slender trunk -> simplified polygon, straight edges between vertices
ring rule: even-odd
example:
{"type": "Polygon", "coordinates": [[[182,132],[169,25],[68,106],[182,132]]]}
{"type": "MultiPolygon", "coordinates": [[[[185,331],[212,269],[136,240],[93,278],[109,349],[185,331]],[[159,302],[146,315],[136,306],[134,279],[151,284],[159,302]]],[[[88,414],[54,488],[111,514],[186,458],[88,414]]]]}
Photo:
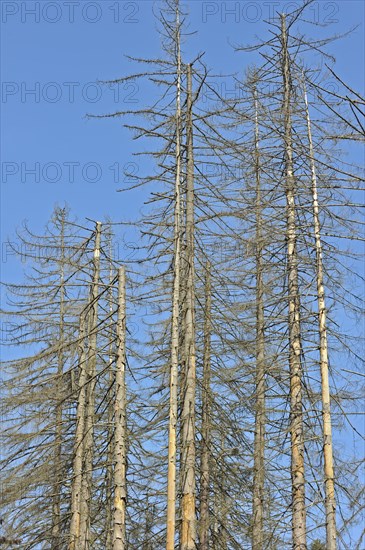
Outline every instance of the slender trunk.
{"type": "Polygon", "coordinates": [[[228,517],[227,519],[228,512],[228,508],[226,494],[229,490],[226,483],[224,476],[222,479],[221,508],[221,526],[220,537],[221,547],[220,545],[221,550],[228,550],[228,517]]]}
{"type": "Polygon", "coordinates": [[[213,457],[213,508],[214,519],[213,523],[212,544],[213,550],[223,550],[224,546],[224,537],[222,537],[223,532],[222,528],[224,519],[224,495],[225,485],[224,478],[222,474],[224,470],[224,457],[225,439],[224,434],[218,431],[214,435],[214,439],[217,443],[215,445],[213,440],[213,446],[214,450],[213,457]]]}
{"type": "Polygon", "coordinates": [[[188,64],[187,75],[187,183],[186,206],[186,251],[187,269],[186,292],[186,312],[184,321],[185,351],[185,378],[182,417],[182,505],[181,550],[192,550],[196,549],[195,473],[195,400],[196,374],[195,329],[195,292],[194,283],[195,279],[194,268],[194,169],[193,146],[192,101],[192,67],[188,64]]]}
{"type": "Polygon", "coordinates": [[[108,443],[107,456],[106,479],[105,478],[106,488],[106,493],[105,497],[106,507],[105,532],[105,546],[106,550],[111,550],[112,546],[112,536],[113,526],[112,528],[113,492],[112,488],[113,480],[114,437],[113,434],[114,402],[115,372],[113,367],[115,356],[113,349],[114,345],[112,336],[113,332],[113,278],[114,272],[112,262],[113,257],[112,242],[112,234],[110,234],[109,251],[110,264],[109,273],[109,305],[110,327],[109,359],[108,378],[109,390],[111,394],[110,402],[108,406],[108,415],[107,438],[108,443]]]}
{"type": "Polygon", "coordinates": [[[172,306],[171,337],[170,391],[169,406],[168,451],[167,509],[167,521],[166,550],[174,550],[175,544],[176,518],[176,454],[177,448],[176,444],[177,430],[178,398],[179,333],[180,275],[181,229],[181,155],[181,66],[179,6],[177,2],[176,11],[176,38],[177,60],[176,107],[176,142],[175,147],[176,169],[175,179],[174,232],[173,279],[172,306]]]}
{"type": "Polygon", "coordinates": [[[94,418],[95,388],[96,381],[95,377],[96,373],[97,335],[98,300],[100,269],[100,252],[101,230],[101,222],[96,223],[94,255],[93,262],[93,278],[91,292],[91,297],[89,311],[89,344],[87,362],[86,408],[86,413],[84,437],[84,458],[82,482],[81,494],[80,541],[82,550],[89,550],[90,544],[91,501],[92,487],[94,418]]]}
{"type": "Polygon", "coordinates": [[[307,95],[304,82],[303,80],[307,123],[311,172],[314,230],[316,254],[317,287],[319,318],[320,352],[320,360],[322,404],[323,432],[323,438],[325,489],[326,533],[326,546],[327,550],[336,550],[336,505],[334,485],[334,477],[333,456],[329,382],[327,330],[327,318],[324,285],[323,260],[319,215],[319,207],[317,189],[317,179],[310,118],[307,95]]]}
{"type": "Polygon", "coordinates": [[[79,541],[80,533],[80,517],[81,511],[80,506],[82,479],[83,449],[86,406],[86,383],[87,379],[86,364],[86,351],[85,346],[86,324],[86,311],[81,313],[80,318],[79,341],[79,379],[78,383],[79,387],[76,417],[76,428],[74,446],[73,473],[71,496],[71,518],[70,531],[69,550],[78,550],[80,547],[79,541]]]}
{"type": "Polygon", "coordinates": [[[54,460],[54,473],[55,481],[53,487],[52,520],[52,533],[51,550],[57,550],[61,545],[60,539],[61,531],[61,494],[62,472],[62,440],[63,436],[62,423],[62,413],[63,411],[62,398],[64,390],[63,385],[64,359],[64,321],[65,311],[64,264],[65,257],[64,244],[65,214],[62,210],[61,217],[61,229],[60,240],[61,256],[59,261],[60,275],[59,291],[60,301],[59,330],[58,339],[59,337],[59,348],[57,360],[57,374],[55,387],[57,404],[55,417],[56,425],[55,451],[54,460]]]}
{"type": "Polygon", "coordinates": [[[212,546],[213,550],[218,550],[219,546],[219,524],[220,514],[219,495],[219,486],[217,481],[218,477],[218,469],[217,458],[213,454],[214,459],[213,466],[214,481],[213,482],[213,515],[214,519],[213,523],[212,542],[212,546]]]}
{"type": "Polygon", "coordinates": [[[260,166],[259,141],[258,109],[257,92],[256,87],[254,91],[255,115],[255,162],[256,196],[255,212],[256,218],[256,381],[255,379],[256,391],[255,428],[254,447],[254,475],[253,498],[253,517],[252,550],[262,550],[264,542],[263,533],[264,487],[265,471],[264,457],[265,449],[265,355],[264,322],[263,287],[262,228],[260,166]]]}
{"type": "Polygon", "coordinates": [[[227,550],[228,546],[227,535],[227,524],[228,526],[227,516],[228,508],[226,495],[229,488],[226,482],[225,475],[226,466],[225,461],[225,457],[227,452],[225,443],[226,439],[225,435],[222,432],[221,436],[220,453],[219,455],[221,467],[221,476],[218,483],[219,491],[218,499],[219,507],[219,544],[218,548],[221,550],[227,550]]]}
{"type": "Polygon", "coordinates": [[[113,550],[126,550],[126,499],[127,495],[126,486],[126,393],[125,381],[126,351],[125,345],[126,337],[126,307],[125,284],[125,270],[122,266],[118,271],[118,308],[117,331],[117,351],[116,374],[115,418],[114,469],[114,520],[113,543],[113,550]]]}
{"type": "Polygon", "coordinates": [[[284,103],[285,161],[286,187],[287,234],[289,321],[289,362],[290,372],[291,456],[292,500],[292,516],[293,550],[306,550],[306,520],[305,497],[304,459],[304,444],[303,421],[301,346],[300,319],[300,306],[298,280],[297,235],[296,221],[295,184],[293,162],[291,109],[291,85],[290,64],[288,48],[288,40],[285,15],[281,15],[282,67],[284,90],[284,103]]]}
{"type": "Polygon", "coordinates": [[[211,394],[210,390],[211,368],[211,267],[208,261],[206,267],[205,296],[204,339],[203,368],[202,408],[202,440],[201,461],[200,496],[200,550],[209,550],[209,529],[210,525],[209,504],[210,464],[211,428],[210,424],[211,418],[211,394]]]}

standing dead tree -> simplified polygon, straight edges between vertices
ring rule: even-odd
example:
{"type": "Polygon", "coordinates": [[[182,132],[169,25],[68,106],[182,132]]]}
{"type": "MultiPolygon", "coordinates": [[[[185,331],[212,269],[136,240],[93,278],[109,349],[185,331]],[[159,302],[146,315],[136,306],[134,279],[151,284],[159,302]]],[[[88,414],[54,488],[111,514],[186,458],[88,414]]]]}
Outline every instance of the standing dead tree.
{"type": "Polygon", "coordinates": [[[68,473],[72,458],[70,454],[73,423],[68,414],[73,404],[73,380],[72,373],[78,342],[76,321],[80,307],[79,300],[83,293],[79,280],[82,276],[84,256],[89,237],[83,238],[80,228],[70,220],[67,209],[56,208],[52,218],[41,237],[36,235],[25,225],[24,231],[18,233],[22,260],[27,263],[26,282],[8,286],[11,308],[8,314],[18,328],[14,331],[12,344],[17,346],[21,355],[19,359],[3,363],[6,375],[4,411],[13,409],[13,421],[6,428],[8,449],[4,449],[4,466],[12,486],[18,488],[17,494],[4,490],[4,507],[9,509],[6,514],[24,544],[32,548],[38,544],[47,544],[54,547],[67,544],[69,493],[68,473]],[[14,502],[22,503],[23,516],[18,514],[10,519],[17,509],[14,502]],[[34,355],[28,355],[30,345],[34,355]],[[27,517],[33,518],[32,524],[28,523],[27,517]],[[16,463],[12,456],[16,449],[16,463]]]}
{"type": "Polygon", "coordinates": [[[202,427],[201,432],[202,436],[201,447],[200,480],[200,512],[199,535],[200,546],[201,550],[209,550],[210,530],[210,480],[211,456],[211,390],[210,386],[211,382],[211,281],[211,267],[208,261],[205,267],[206,271],[205,282],[204,326],[203,376],[202,383],[202,427]]]}
{"type": "Polygon", "coordinates": [[[308,101],[307,94],[304,81],[303,88],[304,100],[305,104],[308,135],[310,169],[311,173],[314,239],[315,239],[318,305],[318,313],[320,348],[321,394],[322,399],[323,443],[325,486],[326,532],[326,543],[328,550],[336,550],[336,508],[334,478],[333,453],[332,438],[332,427],[330,405],[329,370],[328,344],[327,331],[327,314],[324,285],[324,268],[319,213],[319,207],[317,183],[317,174],[308,101]]]}
{"type": "Polygon", "coordinates": [[[126,505],[127,495],[126,478],[127,456],[127,446],[126,441],[127,437],[126,418],[126,392],[125,381],[126,359],[126,308],[125,285],[125,270],[122,266],[118,271],[118,308],[117,331],[117,344],[116,373],[115,382],[116,386],[115,399],[115,423],[114,446],[114,520],[113,543],[113,550],[125,550],[127,547],[126,530],[126,505]]]}
{"type": "Polygon", "coordinates": [[[81,488],[80,509],[80,543],[82,548],[88,549],[90,545],[90,515],[92,488],[93,456],[93,441],[95,418],[95,395],[96,375],[97,353],[97,335],[100,264],[101,223],[97,221],[95,231],[95,244],[93,256],[93,279],[91,287],[90,300],[88,307],[88,342],[86,384],[86,400],[85,421],[83,441],[83,471],[81,488]]]}
{"type": "Polygon", "coordinates": [[[90,300],[86,310],[81,313],[80,322],[79,384],[79,392],[77,406],[77,414],[74,450],[73,477],[71,496],[72,505],[71,510],[70,540],[69,545],[70,550],[77,550],[88,545],[90,524],[90,507],[92,468],[94,399],[96,356],[96,338],[98,289],[100,272],[100,251],[101,225],[99,221],[96,225],[94,252],[93,257],[94,269],[90,300]],[[89,340],[89,349],[85,349],[87,335],[89,340]]]}
{"type": "Polygon", "coordinates": [[[304,463],[303,405],[302,398],[301,334],[300,319],[300,301],[298,283],[298,263],[296,239],[297,229],[296,222],[295,185],[292,140],[291,99],[291,82],[290,65],[287,40],[286,16],[281,16],[282,71],[284,90],[283,106],[285,141],[285,164],[287,211],[287,245],[288,279],[289,321],[289,347],[291,422],[290,420],[291,443],[291,473],[292,477],[293,545],[294,550],[306,550],[306,517],[305,494],[304,463]]]}
{"type": "Polygon", "coordinates": [[[255,224],[256,228],[255,242],[256,248],[256,369],[256,378],[255,382],[256,390],[254,456],[253,509],[252,545],[253,550],[262,550],[264,539],[264,492],[265,470],[265,419],[266,409],[265,388],[266,384],[265,375],[265,331],[263,284],[263,256],[262,251],[263,247],[261,183],[261,172],[259,142],[259,121],[257,91],[254,87],[255,134],[254,143],[254,168],[256,184],[255,224]]]}
{"type": "Polygon", "coordinates": [[[174,550],[175,544],[176,518],[176,474],[177,440],[178,394],[179,341],[179,306],[180,302],[181,236],[181,165],[182,161],[181,138],[182,125],[181,114],[181,63],[180,40],[180,21],[179,4],[176,2],[176,34],[175,38],[176,46],[176,102],[175,159],[176,163],[174,209],[174,238],[173,271],[172,307],[171,330],[171,350],[169,412],[168,455],[167,496],[167,519],[166,550],[174,550]]]}
{"type": "Polygon", "coordinates": [[[185,257],[187,265],[186,284],[186,292],[185,296],[186,302],[184,324],[184,379],[182,413],[182,462],[181,466],[182,488],[182,496],[181,511],[182,517],[180,550],[194,550],[196,546],[196,513],[195,509],[196,481],[195,477],[196,473],[195,427],[196,419],[195,402],[196,382],[195,319],[195,295],[194,242],[194,167],[192,113],[192,67],[188,64],[187,71],[187,111],[186,115],[187,157],[186,223],[186,248],[185,257]]]}

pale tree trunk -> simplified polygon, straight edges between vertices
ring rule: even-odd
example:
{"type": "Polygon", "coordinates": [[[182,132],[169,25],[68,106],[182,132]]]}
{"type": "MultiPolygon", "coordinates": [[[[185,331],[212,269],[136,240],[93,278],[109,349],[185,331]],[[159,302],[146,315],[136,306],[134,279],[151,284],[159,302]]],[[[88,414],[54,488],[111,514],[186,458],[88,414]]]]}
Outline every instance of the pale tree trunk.
{"type": "Polygon", "coordinates": [[[57,403],[55,417],[56,424],[55,428],[56,434],[55,443],[54,472],[55,482],[53,486],[52,525],[52,535],[51,550],[57,550],[61,545],[60,539],[61,531],[61,511],[60,507],[61,503],[62,464],[62,440],[63,436],[62,421],[63,407],[62,402],[62,398],[64,391],[63,384],[64,362],[64,336],[65,298],[64,264],[65,260],[64,242],[65,220],[65,212],[61,211],[61,240],[60,245],[61,251],[61,255],[59,263],[60,273],[59,293],[60,301],[59,334],[59,348],[57,360],[57,376],[55,386],[57,403]]]}
{"type": "Polygon", "coordinates": [[[196,548],[195,473],[195,407],[196,373],[195,328],[195,292],[194,283],[195,279],[194,266],[194,169],[193,146],[192,99],[192,67],[188,64],[187,75],[187,183],[186,206],[186,253],[187,269],[186,292],[186,311],[184,321],[185,375],[182,412],[182,504],[181,508],[182,516],[180,549],[185,550],[192,550],[196,548]]]}
{"type": "Polygon", "coordinates": [[[89,550],[90,546],[90,534],[92,482],[94,431],[94,421],[95,385],[97,345],[98,296],[99,289],[100,267],[100,252],[101,230],[101,222],[96,223],[94,254],[93,263],[93,277],[89,310],[89,344],[87,362],[86,408],[86,413],[84,435],[84,459],[81,491],[80,544],[80,550],[89,550]]]}
{"type": "Polygon", "coordinates": [[[330,404],[328,346],[327,335],[327,320],[324,285],[323,259],[320,228],[318,195],[317,190],[317,178],[312,137],[310,116],[307,95],[304,80],[303,80],[309,147],[309,154],[311,170],[312,195],[313,205],[313,215],[316,255],[317,287],[319,318],[320,352],[320,361],[322,404],[323,432],[323,438],[325,490],[326,532],[326,546],[327,550],[336,550],[336,505],[334,485],[334,474],[331,419],[330,404]]]}
{"type": "Polygon", "coordinates": [[[79,343],[79,379],[78,384],[79,388],[76,417],[76,428],[74,446],[73,471],[73,475],[71,493],[71,516],[70,531],[69,550],[80,550],[79,540],[80,534],[81,494],[82,476],[83,454],[84,432],[86,409],[86,389],[87,373],[85,341],[87,319],[86,312],[82,312],[80,316],[79,343]]]}
{"type": "Polygon", "coordinates": [[[209,531],[210,525],[209,502],[210,470],[211,436],[211,394],[210,390],[211,370],[211,267],[208,261],[206,267],[205,296],[204,323],[204,341],[203,364],[202,408],[202,439],[200,483],[200,550],[209,550],[209,531]]]}
{"type": "Polygon", "coordinates": [[[114,519],[113,542],[113,550],[126,550],[126,499],[127,495],[126,484],[126,435],[127,431],[126,422],[126,392],[125,379],[126,357],[126,302],[125,279],[125,270],[122,266],[118,271],[118,307],[117,330],[117,348],[116,371],[115,384],[116,382],[115,409],[114,464],[114,519]]]}
{"type": "Polygon", "coordinates": [[[292,493],[292,516],[293,550],[305,550],[307,546],[306,541],[306,520],[305,497],[303,412],[302,395],[301,335],[300,330],[300,306],[298,280],[297,238],[294,170],[293,165],[291,103],[291,85],[290,64],[288,48],[288,40],[285,15],[281,15],[282,68],[284,88],[284,102],[283,106],[284,118],[285,148],[285,165],[286,185],[287,237],[289,313],[289,356],[290,378],[290,403],[291,461],[292,493]]]}
{"type": "Polygon", "coordinates": [[[177,66],[176,103],[176,138],[175,149],[176,171],[175,175],[174,220],[173,286],[172,299],[170,377],[169,416],[168,441],[168,468],[167,491],[167,521],[166,550],[174,550],[175,544],[176,520],[176,466],[177,444],[178,386],[179,344],[180,267],[181,263],[180,255],[181,251],[181,69],[180,36],[179,3],[176,3],[176,32],[177,66]]]}
{"type": "Polygon", "coordinates": [[[221,433],[220,450],[218,455],[218,459],[221,465],[221,477],[217,480],[218,494],[218,526],[218,543],[217,548],[220,550],[227,550],[228,546],[227,538],[228,530],[227,526],[228,524],[227,518],[228,506],[226,495],[227,491],[229,492],[229,487],[226,482],[225,475],[226,464],[225,463],[225,457],[229,452],[226,448],[225,442],[226,438],[224,433],[221,433]]]}
{"type": "MultiPolygon", "coordinates": [[[[107,438],[108,442],[106,476],[106,493],[105,497],[106,505],[105,536],[105,546],[106,550],[111,550],[112,546],[112,533],[113,529],[112,524],[113,507],[112,496],[113,470],[114,446],[113,426],[114,410],[114,393],[112,393],[108,407],[108,417],[107,438]]],[[[110,260],[109,275],[109,312],[111,325],[110,326],[110,333],[113,334],[113,321],[112,317],[113,313],[113,278],[114,272],[112,262],[113,257],[112,240],[113,234],[109,235],[109,256],[110,260]]],[[[110,392],[114,392],[115,380],[115,374],[113,366],[115,357],[113,350],[113,338],[110,336],[109,351],[109,373],[108,380],[110,392]]]]}
{"type": "Polygon", "coordinates": [[[214,515],[212,538],[212,546],[213,550],[217,550],[220,549],[219,540],[219,531],[220,509],[220,495],[218,481],[218,468],[217,457],[214,452],[213,458],[214,456],[213,469],[214,480],[213,489],[213,517],[214,515]]]}
{"type": "Polygon", "coordinates": [[[262,251],[263,247],[262,236],[262,218],[260,170],[259,136],[258,113],[258,105],[256,85],[254,83],[255,123],[255,144],[254,148],[255,160],[256,195],[255,213],[256,219],[256,321],[256,377],[255,384],[256,388],[255,415],[254,458],[253,512],[252,550],[262,550],[264,546],[263,529],[264,506],[265,454],[265,350],[264,327],[263,282],[263,264],[262,251]]]}

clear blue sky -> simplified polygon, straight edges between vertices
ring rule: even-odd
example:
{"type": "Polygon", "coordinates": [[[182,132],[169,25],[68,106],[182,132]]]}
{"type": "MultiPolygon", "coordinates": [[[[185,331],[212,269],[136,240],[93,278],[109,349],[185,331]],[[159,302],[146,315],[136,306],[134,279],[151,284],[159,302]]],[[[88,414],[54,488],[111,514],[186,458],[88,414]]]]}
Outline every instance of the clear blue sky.
{"type": "MultiPolygon", "coordinates": [[[[125,53],[145,57],[159,54],[159,39],[152,10],[158,4],[151,1],[120,1],[116,0],[88,1],[9,1],[1,0],[1,51],[2,81],[1,156],[2,168],[1,233],[3,242],[26,217],[33,227],[41,229],[51,214],[55,203],[67,202],[80,219],[86,216],[96,219],[109,215],[117,220],[129,215],[137,205],[125,196],[115,192],[121,185],[123,165],[137,161],[131,156],[136,147],[118,120],[94,121],[85,119],[85,113],[100,113],[144,105],[148,98],[142,87],[129,86],[118,90],[99,87],[96,80],[113,78],[135,71],[135,66],[124,58],[125,53]]],[[[206,63],[217,72],[243,71],[246,65],[253,60],[253,55],[234,53],[229,43],[251,43],[256,35],[268,36],[264,19],[269,19],[275,11],[283,11],[301,3],[272,1],[208,2],[193,0],[185,3],[190,13],[191,29],[199,32],[189,40],[189,52],[206,51],[206,63]]],[[[309,32],[322,36],[341,32],[357,23],[361,26],[351,35],[331,47],[338,60],[337,72],[357,89],[363,89],[364,45],[364,2],[360,0],[333,1],[316,1],[308,12],[308,17],[330,25],[326,28],[310,28],[309,32]]],[[[4,277],[9,278],[12,261],[2,265],[4,277]]],[[[220,83],[229,92],[229,79],[220,83]]]]}

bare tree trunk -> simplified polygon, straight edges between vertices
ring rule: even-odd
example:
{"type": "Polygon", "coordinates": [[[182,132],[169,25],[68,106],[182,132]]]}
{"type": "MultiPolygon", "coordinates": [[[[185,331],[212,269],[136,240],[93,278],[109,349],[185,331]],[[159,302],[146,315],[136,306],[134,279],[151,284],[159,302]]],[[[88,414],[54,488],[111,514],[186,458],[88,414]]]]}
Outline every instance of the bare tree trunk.
{"type": "Polygon", "coordinates": [[[202,408],[202,439],[201,462],[200,503],[200,550],[209,550],[209,530],[210,526],[209,503],[210,470],[211,436],[211,428],[210,424],[211,420],[211,394],[210,390],[211,368],[211,267],[208,261],[206,267],[205,296],[204,327],[204,343],[203,366],[202,408]]]}
{"type": "Polygon", "coordinates": [[[221,475],[217,481],[217,486],[219,490],[218,495],[218,512],[219,518],[218,539],[219,543],[218,546],[219,550],[227,550],[228,546],[227,537],[228,530],[227,529],[227,513],[228,511],[226,493],[229,489],[226,482],[225,475],[226,464],[225,463],[225,458],[227,451],[225,443],[226,439],[225,434],[221,432],[220,451],[218,455],[218,459],[221,465],[221,475]]]}
{"type": "Polygon", "coordinates": [[[80,541],[82,550],[89,550],[90,546],[90,524],[92,484],[94,424],[95,383],[97,344],[98,295],[100,271],[100,252],[101,230],[101,222],[96,222],[94,257],[94,267],[89,310],[89,344],[87,362],[86,408],[86,413],[84,437],[84,460],[82,481],[81,494],[80,541]]]}
{"type": "MultiPolygon", "coordinates": [[[[113,527],[112,522],[113,508],[113,498],[112,494],[113,474],[114,444],[114,430],[113,426],[114,410],[114,400],[115,374],[113,366],[115,358],[115,353],[113,353],[114,342],[112,337],[110,337],[109,350],[109,372],[108,381],[111,394],[110,401],[108,407],[108,417],[107,438],[108,442],[106,476],[106,493],[105,497],[106,505],[105,534],[105,546],[106,550],[112,550],[112,535],[113,527]]],[[[109,252],[110,265],[109,268],[109,300],[110,330],[110,334],[113,334],[113,287],[114,271],[112,261],[113,260],[112,233],[110,233],[109,252]]]]}
{"type": "Polygon", "coordinates": [[[174,550],[175,544],[176,518],[176,461],[177,447],[176,443],[177,435],[178,393],[179,338],[179,320],[180,286],[181,220],[181,105],[181,68],[180,35],[179,5],[177,1],[176,8],[176,32],[177,66],[176,103],[176,142],[175,147],[176,170],[175,179],[174,234],[173,281],[172,304],[171,339],[170,391],[169,406],[168,461],[167,504],[167,521],[166,550],[174,550]]]}
{"type": "Polygon", "coordinates": [[[256,84],[254,84],[255,122],[255,166],[256,188],[256,203],[255,207],[256,223],[256,341],[256,378],[255,382],[256,388],[255,431],[254,444],[254,475],[253,498],[253,517],[252,550],[262,550],[264,542],[263,535],[264,488],[265,470],[265,465],[264,461],[265,455],[265,349],[264,326],[263,281],[262,234],[261,193],[259,140],[258,107],[256,84]]]}
{"type": "Polygon", "coordinates": [[[323,259],[320,228],[318,195],[317,190],[317,179],[310,118],[307,95],[304,81],[303,81],[307,123],[311,172],[314,230],[316,254],[317,287],[319,318],[320,352],[320,361],[322,401],[323,433],[324,443],[323,442],[324,460],[325,491],[326,527],[326,546],[327,550],[336,550],[336,505],[334,485],[334,475],[330,400],[328,361],[328,353],[326,309],[323,272],[323,259]]]}
{"type": "Polygon", "coordinates": [[[126,499],[127,495],[126,484],[126,434],[127,430],[126,423],[126,392],[125,381],[126,351],[125,345],[126,337],[126,306],[125,283],[125,270],[122,266],[118,271],[118,308],[117,331],[117,351],[116,374],[115,418],[115,436],[114,459],[115,463],[114,472],[114,520],[113,543],[113,550],[126,550],[126,499]]]}
{"type": "Polygon", "coordinates": [[[284,88],[284,102],[283,106],[284,116],[285,149],[286,196],[287,208],[287,235],[289,314],[289,364],[290,370],[291,454],[292,500],[292,516],[293,550],[306,550],[306,519],[305,496],[304,459],[304,444],[303,421],[301,348],[300,317],[300,306],[298,282],[298,269],[296,225],[295,186],[293,160],[292,139],[291,102],[291,85],[290,64],[288,48],[288,40],[285,15],[281,15],[282,68],[284,88]]]}
{"type": "Polygon", "coordinates": [[[83,456],[84,431],[86,410],[86,389],[87,373],[85,341],[86,327],[86,312],[82,312],[80,316],[79,345],[79,380],[78,384],[79,388],[76,418],[76,427],[74,447],[73,472],[71,495],[71,518],[70,531],[69,550],[80,550],[79,540],[80,534],[80,518],[81,510],[80,506],[81,498],[82,474],[83,456]]]}
{"type": "Polygon", "coordinates": [[[186,364],[182,416],[182,439],[183,443],[182,454],[182,514],[181,537],[181,550],[192,550],[196,549],[195,475],[195,407],[196,373],[195,328],[195,292],[194,283],[195,279],[194,266],[194,169],[193,146],[192,101],[192,67],[188,64],[187,75],[187,184],[186,207],[186,258],[187,262],[186,301],[186,312],[184,321],[185,351],[186,364]]]}
{"type": "Polygon", "coordinates": [[[61,255],[59,263],[60,273],[59,294],[60,304],[59,327],[59,348],[57,360],[57,374],[55,386],[56,395],[55,399],[57,400],[55,417],[56,425],[55,429],[56,433],[55,444],[54,469],[54,474],[55,482],[53,486],[52,525],[52,535],[51,550],[57,550],[61,545],[60,539],[61,529],[61,494],[62,472],[62,440],[63,436],[62,421],[63,408],[62,401],[62,397],[64,392],[63,383],[64,361],[64,328],[65,306],[64,269],[65,253],[64,249],[65,211],[61,211],[61,240],[60,245],[61,251],[61,255]]]}

